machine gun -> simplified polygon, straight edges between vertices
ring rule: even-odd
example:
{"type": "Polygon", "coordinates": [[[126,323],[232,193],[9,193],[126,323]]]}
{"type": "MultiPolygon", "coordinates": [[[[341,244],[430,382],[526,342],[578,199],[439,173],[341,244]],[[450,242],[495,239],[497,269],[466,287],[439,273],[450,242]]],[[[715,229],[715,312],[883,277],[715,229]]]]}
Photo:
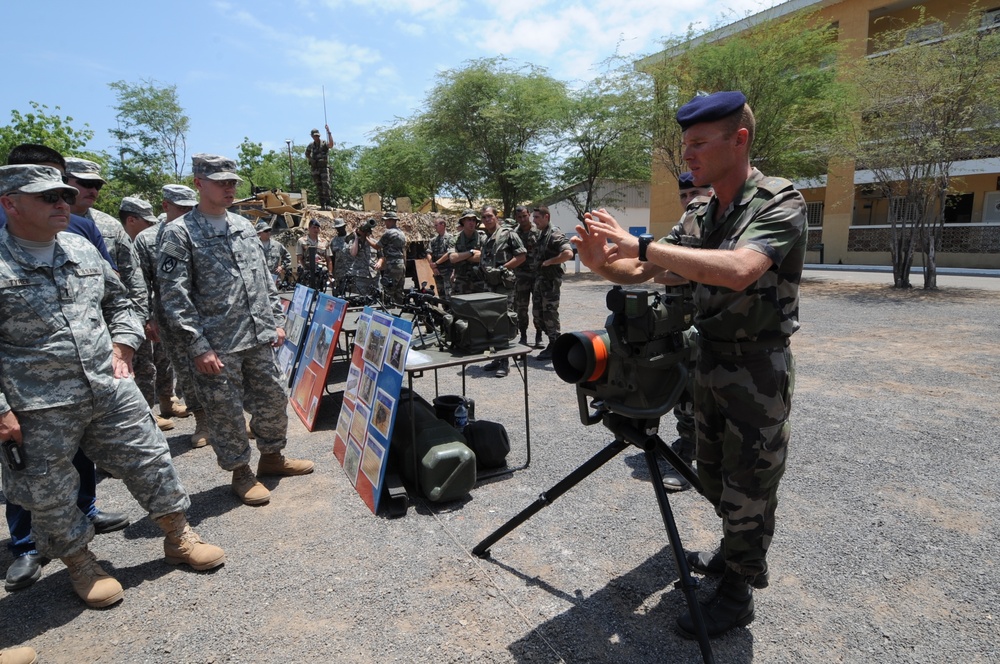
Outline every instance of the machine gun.
{"type": "Polygon", "coordinates": [[[422,282],[420,289],[412,288],[404,292],[403,302],[399,306],[401,313],[411,317],[414,325],[414,331],[411,348],[422,349],[434,345],[444,348],[446,344],[445,333],[448,320],[449,302],[436,296],[434,285],[428,286],[427,282],[422,282]]]}

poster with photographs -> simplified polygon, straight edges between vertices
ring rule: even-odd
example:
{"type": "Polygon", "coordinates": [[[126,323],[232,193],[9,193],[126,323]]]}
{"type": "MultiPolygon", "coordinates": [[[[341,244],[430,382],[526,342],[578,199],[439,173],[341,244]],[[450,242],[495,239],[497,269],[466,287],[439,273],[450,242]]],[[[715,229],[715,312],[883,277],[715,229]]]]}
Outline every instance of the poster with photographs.
{"type": "Polygon", "coordinates": [[[316,299],[315,308],[309,321],[304,327],[304,339],[301,343],[300,355],[291,390],[291,404],[293,409],[308,429],[313,430],[332,361],[347,309],[346,301],[321,293],[316,299]]]}
{"type": "Polygon", "coordinates": [[[389,446],[398,409],[406,356],[412,336],[412,323],[366,307],[364,314],[358,320],[358,333],[355,340],[347,387],[334,439],[334,453],[359,495],[373,513],[377,513],[385,477],[389,446]]]}
{"type": "Polygon", "coordinates": [[[296,364],[301,351],[303,335],[309,318],[316,294],[315,290],[299,284],[295,289],[291,301],[286,301],[286,321],[285,326],[286,338],[283,344],[276,353],[276,360],[286,386],[291,386],[296,364]]]}

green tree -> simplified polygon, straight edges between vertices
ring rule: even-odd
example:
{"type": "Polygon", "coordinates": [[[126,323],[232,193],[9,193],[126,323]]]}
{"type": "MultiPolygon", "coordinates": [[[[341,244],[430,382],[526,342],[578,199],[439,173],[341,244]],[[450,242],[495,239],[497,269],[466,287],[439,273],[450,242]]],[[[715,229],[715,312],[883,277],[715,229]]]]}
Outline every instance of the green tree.
{"type": "Polygon", "coordinates": [[[245,197],[251,195],[251,187],[288,190],[289,182],[289,168],[287,155],[271,150],[265,153],[262,144],[253,142],[246,136],[237,151],[238,174],[245,179],[238,191],[238,197],[245,197]]]}
{"type": "Polygon", "coordinates": [[[119,81],[108,84],[116,96],[116,127],[109,130],[117,145],[117,159],[111,163],[111,175],[133,193],[156,196],[163,183],[182,180],[186,162],[186,135],[191,122],[178,101],[176,85],[161,86],[152,80],[144,80],[137,83],[119,81]]]}
{"type": "MultiPolygon", "coordinates": [[[[13,147],[22,143],[32,143],[44,145],[56,150],[65,155],[81,155],[88,142],[93,138],[94,133],[85,122],[82,129],[77,129],[72,124],[74,120],[71,116],[59,116],[60,106],[55,106],[51,113],[46,105],[30,101],[31,111],[23,113],[15,109],[11,111],[11,119],[9,124],[0,128],[0,163],[6,163],[8,154],[13,147]]],[[[90,154],[88,158],[97,156],[90,154]]]]}
{"type": "Polygon", "coordinates": [[[952,168],[956,161],[1000,156],[1000,113],[996,103],[1000,96],[1000,31],[981,29],[981,8],[974,4],[961,22],[941,21],[922,12],[918,21],[881,32],[871,45],[875,56],[866,59],[848,74],[857,91],[852,122],[833,145],[860,168],[870,170],[883,197],[889,200],[890,246],[894,286],[908,289],[915,251],[924,253],[924,289],[936,288],[936,253],[941,243],[947,197],[953,186],[952,168]],[[935,35],[927,43],[912,43],[914,34],[935,35]]]}
{"type": "Polygon", "coordinates": [[[408,196],[412,201],[421,201],[436,194],[437,185],[430,163],[430,151],[423,135],[415,129],[414,123],[404,121],[388,127],[379,127],[372,135],[374,145],[361,149],[358,159],[356,171],[357,185],[365,192],[377,192],[385,199],[408,196]]]}
{"type": "Polygon", "coordinates": [[[442,72],[426,100],[426,111],[419,120],[424,134],[437,153],[458,159],[449,176],[469,179],[464,181],[441,180],[447,185],[459,191],[472,191],[485,182],[487,194],[496,197],[502,204],[504,216],[509,216],[517,203],[534,198],[547,187],[544,155],[542,149],[546,141],[555,135],[567,100],[565,85],[547,75],[543,69],[528,65],[517,65],[503,57],[470,61],[464,68],[442,72]]]}
{"type": "Polygon", "coordinates": [[[675,121],[676,110],[700,91],[740,90],[745,93],[756,118],[756,131],[751,155],[754,165],[769,175],[792,178],[822,175],[827,171],[826,154],[822,149],[835,127],[844,102],[844,87],[838,83],[833,65],[842,47],[837,41],[835,27],[825,23],[813,13],[801,12],[789,17],[763,22],[728,38],[716,31],[698,35],[692,33],[667,43],[664,51],[637,64],[638,68],[653,75],[656,88],[656,156],[675,177],[686,170],[681,153],[681,133],[675,121]]]}
{"type": "Polygon", "coordinates": [[[570,186],[583,182],[584,190],[569,197],[581,221],[585,211],[614,203],[621,197],[613,192],[599,199],[597,185],[599,180],[649,181],[651,173],[651,150],[653,134],[653,89],[651,80],[644,76],[636,76],[634,71],[618,68],[597,79],[584,88],[571,94],[566,114],[560,124],[562,135],[555,145],[567,155],[559,170],[563,185],[570,186]]]}

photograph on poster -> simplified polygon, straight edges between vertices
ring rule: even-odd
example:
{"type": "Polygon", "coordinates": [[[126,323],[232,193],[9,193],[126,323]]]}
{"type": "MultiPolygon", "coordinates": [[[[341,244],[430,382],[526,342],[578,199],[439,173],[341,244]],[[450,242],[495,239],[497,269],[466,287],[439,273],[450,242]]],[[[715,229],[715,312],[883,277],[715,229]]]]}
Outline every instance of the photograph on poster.
{"type": "Polygon", "coordinates": [[[293,312],[289,315],[287,324],[289,329],[287,331],[287,337],[296,341],[300,340],[303,332],[306,320],[305,317],[299,316],[293,312]]]}
{"type": "Polygon", "coordinates": [[[363,371],[363,375],[361,379],[358,395],[359,399],[367,406],[371,406],[373,397],[378,378],[378,372],[373,366],[365,365],[363,371]]]}
{"type": "Polygon", "coordinates": [[[361,459],[361,470],[373,486],[378,486],[381,472],[382,462],[385,452],[384,448],[380,445],[376,439],[369,435],[361,459]]]}
{"type": "Polygon", "coordinates": [[[346,409],[342,409],[339,416],[336,431],[336,435],[343,441],[347,440],[351,419],[351,411],[346,409]]]}
{"type": "Polygon", "coordinates": [[[292,364],[294,361],[294,355],[291,348],[283,345],[278,351],[277,356],[277,361],[281,374],[285,377],[286,381],[290,375],[292,368],[292,364]]]}
{"type": "Polygon", "coordinates": [[[364,440],[365,433],[367,428],[370,412],[364,405],[358,403],[354,410],[350,428],[350,435],[357,440],[364,440]]]}
{"type": "Polygon", "coordinates": [[[410,340],[410,335],[403,331],[394,328],[391,332],[389,343],[389,349],[387,363],[393,370],[402,376],[406,359],[406,349],[410,340]]]}
{"type": "Polygon", "coordinates": [[[352,485],[356,487],[358,471],[360,463],[361,451],[359,444],[353,437],[348,442],[343,465],[344,470],[352,485]]]}
{"type": "Polygon", "coordinates": [[[316,364],[325,364],[328,351],[333,342],[334,332],[332,328],[325,326],[321,326],[317,331],[316,335],[318,339],[315,346],[315,351],[311,356],[316,364]]]}
{"type": "Polygon", "coordinates": [[[384,390],[379,389],[374,409],[373,418],[373,426],[382,434],[383,438],[388,439],[392,411],[395,399],[384,390]]]}
{"type": "Polygon", "coordinates": [[[344,396],[344,397],[352,402],[356,400],[357,394],[357,390],[359,385],[361,373],[361,368],[352,364],[349,369],[344,396]]]}
{"type": "Polygon", "coordinates": [[[364,355],[364,359],[369,363],[375,366],[376,370],[381,370],[386,344],[393,318],[380,312],[373,312],[368,331],[368,338],[364,346],[365,350],[364,355]]]}
{"type": "Polygon", "coordinates": [[[363,347],[367,339],[368,329],[370,320],[370,316],[366,314],[362,314],[358,319],[357,329],[355,335],[354,342],[355,344],[363,347]]]}

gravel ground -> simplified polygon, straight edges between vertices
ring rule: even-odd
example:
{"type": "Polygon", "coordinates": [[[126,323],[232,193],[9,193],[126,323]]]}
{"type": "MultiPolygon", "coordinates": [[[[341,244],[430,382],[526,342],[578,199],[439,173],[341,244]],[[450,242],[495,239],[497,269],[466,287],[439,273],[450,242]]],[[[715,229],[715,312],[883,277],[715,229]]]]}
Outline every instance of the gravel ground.
{"type": "MultiPolygon", "coordinates": [[[[192,450],[185,444],[194,422],[181,419],[169,438],[177,466],[193,500],[190,519],[202,537],[227,549],[227,565],[204,575],[163,563],[159,532],[115,479],[101,482],[98,500],[105,509],[128,512],[136,522],[121,532],[98,537],[91,548],[126,588],[125,602],[106,610],[86,610],[73,593],[64,565],[53,561],[35,587],[0,596],[0,648],[24,643],[38,649],[43,662],[682,662],[701,661],[697,644],[678,637],[672,623],[686,607],[641,452],[629,448],[493,546],[489,561],[468,554],[475,545],[611,441],[605,427],[579,424],[574,388],[559,381],[546,363],[529,362],[532,447],[530,468],[477,486],[466,501],[440,505],[417,502],[400,520],[373,516],[356,495],[331,452],[337,410],[328,404],[312,434],[292,415],[288,453],[317,461],[313,476],[266,481],[274,493],[270,505],[252,509],[238,504],[210,449],[192,450]]],[[[712,642],[716,662],[999,662],[996,600],[1000,579],[995,533],[1000,530],[996,444],[1000,310],[995,292],[962,288],[897,293],[883,284],[807,278],[803,286],[802,329],[794,338],[798,374],[792,446],[770,555],[771,587],[756,593],[757,621],[712,642]]],[[[471,366],[467,382],[479,418],[504,422],[512,438],[511,464],[524,463],[522,397],[516,373],[501,381],[471,366]]],[[[563,292],[564,331],[603,327],[605,283],[582,274],[568,279],[563,292]]],[[[688,492],[670,497],[682,539],[689,548],[713,547],[719,536],[719,521],[701,496],[688,492]]],[[[440,375],[442,394],[461,390],[459,373],[451,368],[440,375]]],[[[433,379],[418,379],[417,390],[432,398],[433,379]]],[[[674,422],[667,416],[661,435],[672,440],[674,422]]],[[[715,585],[708,580],[698,592],[708,595],[715,585]]],[[[3,546],[0,569],[11,562],[3,546]]]]}

